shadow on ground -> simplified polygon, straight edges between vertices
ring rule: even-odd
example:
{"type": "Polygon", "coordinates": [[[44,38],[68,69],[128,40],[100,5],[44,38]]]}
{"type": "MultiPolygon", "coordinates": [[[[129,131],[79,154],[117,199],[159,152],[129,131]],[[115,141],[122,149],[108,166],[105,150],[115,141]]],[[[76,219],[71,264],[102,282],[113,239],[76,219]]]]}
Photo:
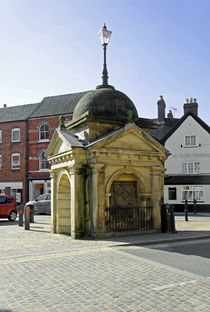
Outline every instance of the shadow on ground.
{"type": "Polygon", "coordinates": [[[210,259],[210,241],[209,239],[205,239],[207,240],[198,241],[191,243],[188,240],[187,244],[185,243],[181,245],[176,243],[174,243],[167,247],[149,247],[147,248],[156,249],[162,251],[167,251],[169,252],[182,254],[187,255],[197,256],[210,259]]]}
{"type": "MultiPolygon", "coordinates": [[[[10,221],[7,219],[1,219],[0,222],[0,226],[13,226],[18,224],[18,221],[10,221]]],[[[1,312],[1,309],[0,311],[1,312]]]]}

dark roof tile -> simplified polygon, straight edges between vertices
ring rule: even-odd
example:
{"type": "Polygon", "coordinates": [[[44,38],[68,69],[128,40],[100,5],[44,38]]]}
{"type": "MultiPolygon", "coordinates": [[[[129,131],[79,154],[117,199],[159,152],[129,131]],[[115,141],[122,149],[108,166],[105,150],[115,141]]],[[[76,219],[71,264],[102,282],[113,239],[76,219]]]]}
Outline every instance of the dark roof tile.
{"type": "Polygon", "coordinates": [[[157,141],[162,142],[163,139],[177,123],[180,120],[178,119],[173,119],[167,118],[166,117],[165,122],[166,123],[158,125],[158,128],[152,131],[152,137],[157,140],[157,141]]]}
{"type": "Polygon", "coordinates": [[[61,95],[45,97],[41,102],[33,104],[27,104],[23,105],[6,107],[0,108],[0,122],[22,121],[28,118],[35,118],[40,117],[60,115],[70,113],[72,114],[77,103],[83,95],[84,95],[89,91],[85,92],[61,95]]]}
{"type": "Polygon", "coordinates": [[[166,122],[164,122],[166,123],[158,128],[159,129],[154,130],[152,136],[157,139],[160,143],[164,145],[166,141],[186,119],[190,116],[195,119],[202,128],[204,128],[210,135],[210,127],[202,120],[196,115],[192,112],[190,111],[184,115],[179,119],[167,119],[169,123],[169,120],[174,120],[174,125],[173,122],[171,124],[166,122]]]}
{"type": "Polygon", "coordinates": [[[27,104],[23,105],[15,106],[0,108],[0,122],[4,122],[21,121],[26,120],[30,115],[39,105],[39,103],[34,103],[36,104],[27,104]]]}
{"type": "Polygon", "coordinates": [[[49,116],[62,115],[62,114],[73,113],[75,107],[78,102],[88,91],[87,91],[85,92],[84,92],[69,94],[53,96],[45,97],[40,103],[30,116],[30,118],[49,116]]]}
{"type": "Polygon", "coordinates": [[[77,147],[84,148],[86,144],[84,143],[87,143],[83,140],[80,140],[77,136],[67,130],[63,129],[62,130],[58,130],[60,133],[71,146],[72,147],[77,147]]]}

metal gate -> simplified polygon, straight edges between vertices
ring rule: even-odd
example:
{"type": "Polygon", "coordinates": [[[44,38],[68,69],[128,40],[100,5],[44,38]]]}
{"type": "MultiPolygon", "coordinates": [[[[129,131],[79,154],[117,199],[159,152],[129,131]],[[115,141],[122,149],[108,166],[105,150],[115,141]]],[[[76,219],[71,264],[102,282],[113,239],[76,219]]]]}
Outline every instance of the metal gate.
{"type": "Polygon", "coordinates": [[[110,207],[105,209],[106,213],[106,221],[105,223],[107,232],[112,231],[148,231],[153,229],[154,228],[153,223],[153,211],[152,207],[131,207],[127,206],[125,207],[110,207]]]}
{"type": "Polygon", "coordinates": [[[110,207],[105,209],[105,226],[107,232],[112,231],[145,231],[153,229],[153,211],[152,207],[142,207],[138,206],[137,193],[137,182],[133,181],[114,181],[111,187],[111,196],[110,207]]]}

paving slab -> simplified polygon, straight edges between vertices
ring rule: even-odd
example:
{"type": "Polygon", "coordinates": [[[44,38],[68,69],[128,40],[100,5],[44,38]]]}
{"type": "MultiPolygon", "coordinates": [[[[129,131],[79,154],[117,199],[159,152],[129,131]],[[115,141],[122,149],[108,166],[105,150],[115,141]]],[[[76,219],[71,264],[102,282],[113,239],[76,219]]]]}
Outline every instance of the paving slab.
{"type": "Polygon", "coordinates": [[[9,256],[22,254],[21,247],[24,247],[25,252],[33,253],[34,246],[44,253],[55,249],[64,251],[69,249],[73,250],[78,249],[107,247],[110,246],[129,245],[136,244],[143,245],[176,241],[210,238],[210,214],[201,215],[199,214],[189,216],[189,220],[187,223],[184,218],[184,214],[176,216],[176,233],[160,233],[135,235],[101,239],[72,240],[70,236],[66,235],[54,234],[51,233],[51,217],[43,215],[35,215],[35,223],[30,223],[30,230],[28,231],[21,227],[18,226],[18,221],[14,222],[10,222],[5,219],[0,221],[0,256],[6,255],[9,256]]]}
{"type": "Polygon", "coordinates": [[[72,240],[70,236],[51,234],[50,216],[35,216],[35,221],[29,232],[18,226],[18,222],[10,222],[6,220],[0,220],[0,262],[1,266],[0,275],[1,286],[0,299],[0,311],[24,312],[73,311],[86,312],[122,311],[126,312],[149,311],[155,312],[182,311],[209,311],[210,301],[209,295],[210,287],[210,280],[199,276],[126,253],[121,251],[118,246],[157,244],[165,242],[210,237],[210,220],[204,216],[191,216],[186,224],[182,214],[176,217],[176,228],[178,232],[174,234],[168,233],[163,233],[118,237],[106,239],[88,240],[72,240]]]}
{"type": "MultiPolygon", "coordinates": [[[[47,238],[51,233],[42,233],[44,244],[41,240],[40,243],[51,248],[42,251],[38,242],[33,246],[33,253],[29,254],[27,245],[18,245],[23,255],[12,255],[0,257],[1,268],[0,273],[1,288],[0,297],[0,311],[6,310],[19,312],[38,311],[80,311],[100,311],[122,311],[126,312],[149,311],[208,311],[210,302],[208,281],[192,274],[188,274],[178,270],[172,270],[168,267],[157,264],[122,252],[117,249],[106,246],[89,244],[85,245],[80,240],[80,248],[71,248],[75,244],[68,238],[57,237],[54,241],[54,237],[47,238]],[[69,249],[62,249],[67,241],[69,249]],[[53,241],[60,242],[54,245],[53,241]]],[[[27,231],[27,234],[23,234],[23,241],[26,241],[24,236],[27,235],[35,241],[34,235],[38,234],[37,239],[40,239],[39,233],[27,231]]]]}

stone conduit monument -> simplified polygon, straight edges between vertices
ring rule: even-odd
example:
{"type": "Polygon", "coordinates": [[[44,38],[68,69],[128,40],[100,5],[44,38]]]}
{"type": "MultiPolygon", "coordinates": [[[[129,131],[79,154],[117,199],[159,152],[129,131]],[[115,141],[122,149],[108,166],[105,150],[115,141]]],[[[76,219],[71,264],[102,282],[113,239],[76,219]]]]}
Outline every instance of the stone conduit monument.
{"type": "MultiPolygon", "coordinates": [[[[139,118],[135,106],[129,97],[108,84],[108,76],[103,79],[103,83],[94,90],[87,93],[80,99],[74,110],[73,120],[65,123],[64,117],[60,117],[60,125],[55,131],[46,154],[51,166],[51,198],[52,232],[69,234],[72,238],[99,237],[104,237],[161,231],[161,217],[160,208],[164,184],[164,163],[168,156],[169,152],[149,135],[155,126],[151,121],[144,118],[139,118]]],[[[106,69],[102,75],[107,75],[106,69]]]]}

